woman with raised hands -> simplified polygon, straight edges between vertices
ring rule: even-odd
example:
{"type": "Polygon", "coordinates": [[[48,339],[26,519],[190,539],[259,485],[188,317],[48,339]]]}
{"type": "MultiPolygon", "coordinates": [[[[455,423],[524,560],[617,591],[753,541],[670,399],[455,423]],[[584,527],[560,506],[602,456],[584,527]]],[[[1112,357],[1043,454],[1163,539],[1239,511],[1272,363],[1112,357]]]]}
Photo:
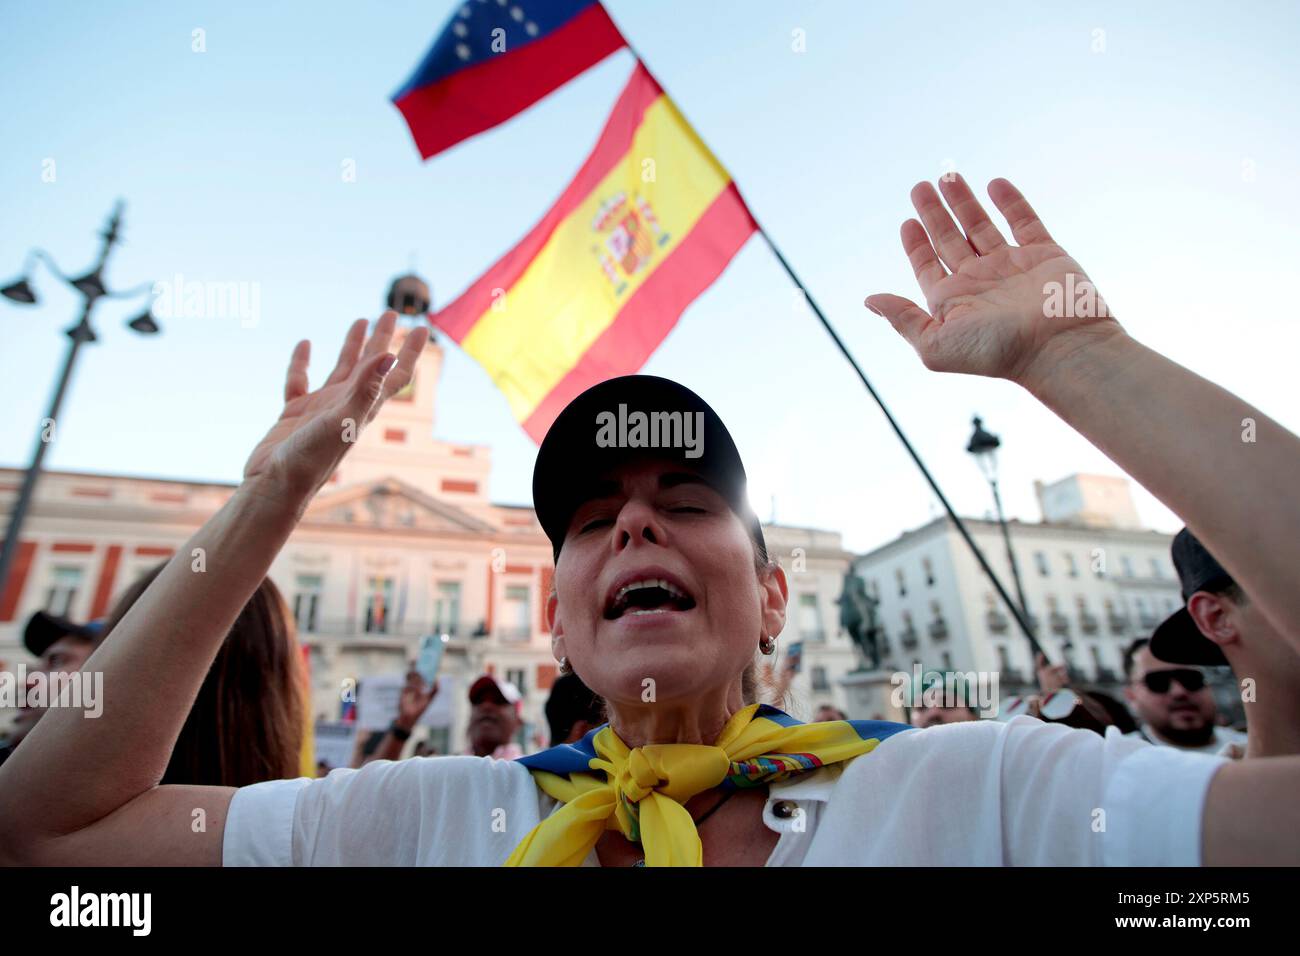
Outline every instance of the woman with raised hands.
{"type": "Polygon", "coordinates": [[[299,342],[290,358],[282,414],[249,457],[236,494],[176,553],[87,662],[84,669],[103,673],[104,713],[92,721],[73,709],[52,708],[6,765],[0,780],[0,861],[51,864],[220,864],[225,816],[235,788],[195,786],[158,786],[188,713],[226,636],[310,502],[383,402],[407,384],[429,333],[424,327],[410,332],[397,356],[388,351],[396,327],[396,312],[386,312],[367,339],[368,321],[359,319],[350,327],[332,373],[318,390],[308,390],[309,341],[299,342]]]}
{"type": "MultiPolygon", "coordinates": [[[[746,501],[744,467],[721,418],[689,388],[652,376],[624,376],[594,386],[564,408],[538,450],[533,505],[556,554],[555,590],[546,604],[555,657],[606,701],[609,723],[578,741],[512,762],[459,757],[375,763],[318,780],[273,781],[236,790],[156,786],[170,746],[217,643],[347,446],[337,438],[344,419],[364,422],[405,379],[423,340],[410,336],[393,371],[383,378],[393,319],[385,315],[365,351],[355,327],[334,376],[321,393],[306,393],[304,346],[294,353],[285,416],[253,454],[244,485],[173,561],[87,666],[104,671],[108,701],[98,722],[54,712],[0,771],[0,854],[13,861],[96,863],[539,865],[1225,864],[1300,861],[1300,758],[1268,758],[1236,764],[1020,717],[918,730],[870,720],[802,724],[754,700],[755,657],[772,652],[786,621],[787,584],[746,501]],[[698,441],[647,447],[608,441],[608,415],[638,414],[699,423],[698,441]],[[190,574],[187,554],[205,547],[208,572],[190,574]]],[[[941,185],[963,233],[929,184],[912,191],[921,220],[904,224],[903,241],[930,308],[887,294],[868,298],[934,369],[1005,377],[1024,385],[1181,514],[1289,639],[1300,644],[1300,605],[1282,577],[1300,555],[1300,530],[1285,487],[1300,468],[1300,441],[1248,405],[1136,343],[1110,317],[1049,318],[1044,290],[1083,272],[1052,240],[1018,191],[1000,179],[989,189],[1019,245],[1009,245],[959,178],[941,185]],[[1247,464],[1216,429],[1232,418],[1254,417],[1260,438],[1247,464]]]]}

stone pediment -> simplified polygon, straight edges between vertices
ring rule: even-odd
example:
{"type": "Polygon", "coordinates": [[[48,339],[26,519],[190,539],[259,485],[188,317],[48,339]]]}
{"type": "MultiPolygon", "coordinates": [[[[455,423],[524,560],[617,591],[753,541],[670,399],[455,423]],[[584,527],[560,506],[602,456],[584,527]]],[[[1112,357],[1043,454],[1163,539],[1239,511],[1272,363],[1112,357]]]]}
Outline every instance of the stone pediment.
{"type": "Polygon", "coordinates": [[[465,512],[456,506],[440,500],[395,478],[388,478],[375,482],[369,482],[319,495],[309,507],[304,518],[306,524],[352,525],[361,528],[490,534],[496,531],[493,526],[465,512]]]}

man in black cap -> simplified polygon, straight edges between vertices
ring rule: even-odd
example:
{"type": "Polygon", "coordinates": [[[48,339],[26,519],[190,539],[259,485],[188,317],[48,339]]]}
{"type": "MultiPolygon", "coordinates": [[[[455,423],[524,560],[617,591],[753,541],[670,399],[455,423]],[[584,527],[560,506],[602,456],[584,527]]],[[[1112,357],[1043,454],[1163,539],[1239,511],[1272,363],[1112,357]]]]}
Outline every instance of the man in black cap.
{"type": "MultiPolygon", "coordinates": [[[[38,676],[79,671],[93,652],[97,639],[97,632],[94,628],[76,624],[64,618],[39,611],[30,618],[24,632],[24,644],[29,653],[38,659],[38,664],[26,670],[28,688],[38,676]]],[[[0,748],[1,764],[27,735],[45,712],[45,707],[30,704],[19,708],[6,741],[0,748]]]]}
{"type": "Polygon", "coordinates": [[[1186,527],[1173,539],[1172,555],[1180,580],[1185,605],[1157,627],[1148,646],[1132,654],[1134,676],[1130,683],[1130,702],[1136,697],[1149,704],[1157,696],[1175,710],[1189,711],[1200,697],[1213,703],[1209,690],[1197,687],[1205,681],[1201,666],[1230,666],[1241,690],[1249,724],[1248,743],[1232,731],[1212,726],[1198,733],[1222,741],[1219,751],[1232,752],[1228,744],[1245,744],[1245,755],[1252,757],[1300,753],[1300,658],[1230,575],[1186,527]]]}

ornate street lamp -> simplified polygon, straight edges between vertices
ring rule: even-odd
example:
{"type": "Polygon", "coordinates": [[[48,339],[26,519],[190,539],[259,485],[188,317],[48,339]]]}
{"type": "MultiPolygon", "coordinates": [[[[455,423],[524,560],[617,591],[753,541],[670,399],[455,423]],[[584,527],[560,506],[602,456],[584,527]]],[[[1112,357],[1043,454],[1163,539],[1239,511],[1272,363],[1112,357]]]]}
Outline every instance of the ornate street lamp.
{"type": "MultiPolygon", "coordinates": [[[[104,284],[103,271],[111,249],[119,241],[123,204],[120,200],[115,207],[105,232],[101,233],[102,245],[94,266],[84,275],[72,279],[63,273],[48,254],[40,250],[32,250],[22,277],[0,289],[0,295],[18,304],[33,305],[39,301],[30,281],[35,259],[43,261],[52,272],[82,296],[83,303],[79,322],[65,331],[70,343],[45,421],[56,421],[81,345],[96,341],[97,337],[90,323],[91,310],[100,298],[134,298],[152,287],[151,283],[121,292],[110,292],[104,284]]],[[[42,423],[32,458],[8,522],[0,555],[0,594],[3,592],[49,442],[46,429],[42,423]]],[[[128,327],[140,334],[156,334],[160,327],[147,307],[144,312],[128,322],[128,327]]]]}
{"type": "MultiPolygon", "coordinates": [[[[991,487],[997,514],[1015,585],[1021,613],[1026,624],[1031,620],[1016,559],[1005,518],[998,488],[998,470],[997,451],[1001,444],[1000,438],[983,428],[981,417],[973,418],[974,431],[965,449],[974,456],[981,471],[991,487]]],[[[1033,634],[1027,633],[1033,652],[1038,652],[1040,648],[1033,634]]]]}

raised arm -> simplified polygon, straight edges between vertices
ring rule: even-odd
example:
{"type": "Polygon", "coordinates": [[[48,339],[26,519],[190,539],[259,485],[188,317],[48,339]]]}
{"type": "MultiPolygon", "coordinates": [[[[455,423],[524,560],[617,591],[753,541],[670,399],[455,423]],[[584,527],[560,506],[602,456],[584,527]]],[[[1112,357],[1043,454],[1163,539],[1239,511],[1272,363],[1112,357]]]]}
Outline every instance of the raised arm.
{"type": "Polygon", "coordinates": [[[310,393],[306,378],[311,345],[304,341],[295,348],[289,367],[283,414],[248,459],[243,482],[231,499],[185,544],[86,664],[86,670],[103,673],[104,708],[98,719],[84,719],[78,710],[51,708],[0,770],[0,863],[117,864],[220,864],[225,811],[234,792],[231,788],[158,786],[176,739],[207,672],[230,627],[263,578],[306,507],[384,400],[406,384],[428,336],[427,328],[413,330],[396,358],[388,353],[397,317],[390,312],[381,317],[367,342],[365,319],[350,329],[333,372],[322,388],[310,393]]]}
{"type": "MultiPolygon", "coordinates": [[[[1300,469],[1300,439],[1242,400],[1130,338],[1110,314],[1080,266],[1051,237],[1022,194],[1003,178],[989,183],[989,195],[1008,222],[1016,245],[1010,245],[960,177],[939,184],[956,223],[931,184],[917,184],[910,197],[921,218],[903,223],[902,242],[929,308],[892,294],[870,295],[865,304],[889,320],[930,369],[1005,378],[1021,385],[1092,442],[1181,517],[1243,587],[1277,629],[1300,653],[1300,593],[1293,581],[1300,562],[1300,515],[1292,485],[1300,469]],[[1254,420],[1256,442],[1243,443],[1244,419],[1254,420]]],[[[1221,768],[1210,783],[1203,816],[1203,860],[1208,864],[1300,863],[1300,756],[1249,759],[1221,768]]]]}
{"type": "Polygon", "coordinates": [[[1251,596],[1271,623],[1300,651],[1300,590],[1294,586],[1295,568],[1300,566],[1300,515],[1293,482],[1300,469],[1300,439],[1243,400],[1133,340],[1113,318],[1081,267],[1054,241],[1021,193],[1004,178],[989,183],[989,194],[1010,225],[1016,245],[1010,245],[960,177],[939,183],[961,231],[931,184],[917,184],[910,196],[921,218],[902,224],[902,243],[928,304],[928,310],[894,294],[869,295],[866,305],[889,320],[930,369],[1005,378],[1020,384],[1099,448],[1179,516],[1251,596]],[[1254,443],[1241,438],[1253,421],[1254,443]]]}

